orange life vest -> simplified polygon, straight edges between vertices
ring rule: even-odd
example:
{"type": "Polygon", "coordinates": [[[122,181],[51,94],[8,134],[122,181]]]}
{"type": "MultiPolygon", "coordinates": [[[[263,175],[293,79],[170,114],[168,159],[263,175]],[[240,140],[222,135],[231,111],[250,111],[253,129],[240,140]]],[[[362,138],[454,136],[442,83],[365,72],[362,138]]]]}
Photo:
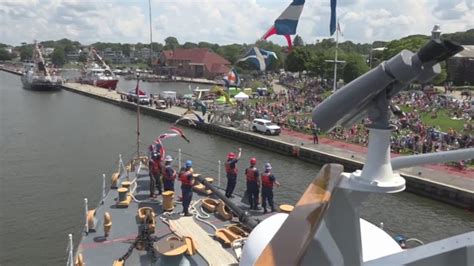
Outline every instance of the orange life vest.
{"type": "Polygon", "coordinates": [[[153,174],[155,175],[161,172],[161,165],[160,160],[151,160],[149,165],[151,166],[151,169],[150,169],[152,173],[153,174]]]}
{"type": "Polygon", "coordinates": [[[238,171],[237,167],[236,164],[234,168],[231,168],[231,164],[229,163],[233,160],[229,160],[225,162],[225,169],[227,174],[230,174],[237,175],[238,171]]]}
{"type": "Polygon", "coordinates": [[[168,173],[167,169],[172,167],[168,165],[166,166],[161,168],[161,172],[165,180],[171,181],[175,180],[176,176],[176,172],[172,169],[171,169],[173,173],[172,173],[171,177],[168,173]]]}
{"type": "Polygon", "coordinates": [[[192,180],[193,179],[189,180],[188,176],[193,174],[188,170],[186,171],[181,171],[180,173],[180,177],[179,175],[180,180],[182,183],[182,185],[192,186],[193,185],[192,180]]]}
{"type": "Polygon", "coordinates": [[[246,177],[247,181],[251,182],[255,182],[257,181],[256,174],[257,169],[254,167],[250,167],[246,169],[246,177]]]}
{"type": "Polygon", "coordinates": [[[270,176],[272,175],[271,172],[267,172],[269,173],[263,173],[261,177],[262,181],[262,186],[267,188],[271,188],[272,190],[273,186],[273,181],[270,180],[270,176]]]}

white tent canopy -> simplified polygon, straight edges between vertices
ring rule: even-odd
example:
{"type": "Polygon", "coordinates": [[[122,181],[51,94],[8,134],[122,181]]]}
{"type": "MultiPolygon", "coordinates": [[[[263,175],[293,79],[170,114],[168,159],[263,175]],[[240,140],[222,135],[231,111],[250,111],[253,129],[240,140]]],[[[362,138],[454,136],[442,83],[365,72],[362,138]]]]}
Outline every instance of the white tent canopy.
{"type": "Polygon", "coordinates": [[[235,100],[245,100],[249,99],[249,96],[243,92],[239,92],[238,94],[234,96],[235,100]]]}

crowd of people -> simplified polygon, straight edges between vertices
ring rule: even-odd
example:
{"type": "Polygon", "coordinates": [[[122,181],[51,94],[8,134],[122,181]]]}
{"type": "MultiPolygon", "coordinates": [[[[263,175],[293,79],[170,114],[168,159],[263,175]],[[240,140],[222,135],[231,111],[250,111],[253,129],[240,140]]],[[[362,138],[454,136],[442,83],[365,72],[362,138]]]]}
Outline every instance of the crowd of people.
{"type": "MultiPolygon", "coordinates": [[[[449,150],[463,148],[474,147],[472,111],[472,99],[466,96],[460,99],[449,94],[435,94],[436,90],[431,86],[424,87],[413,85],[408,91],[404,91],[392,99],[392,107],[395,108],[391,123],[395,125],[396,129],[392,135],[392,152],[413,154],[449,150]],[[464,125],[462,129],[449,128],[446,132],[442,132],[439,126],[430,126],[426,119],[435,119],[442,115],[448,119],[463,121],[464,125]],[[423,122],[422,117],[428,116],[423,122]],[[403,112],[398,106],[407,111],[403,112]]],[[[273,93],[265,99],[251,104],[242,104],[240,108],[247,111],[247,117],[250,121],[254,118],[262,118],[271,120],[282,127],[315,135],[316,129],[311,117],[312,110],[331,93],[331,84],[309,77],[297,78],[290,75],[280,78],[280,83],[287,88],[286,92],[273,93]]],[[[368,145],[368,131],[365,125],[371,121],[366,120],[347,128],[338,127],[327,133],[327,137],[361,145],[368,145]]]]}

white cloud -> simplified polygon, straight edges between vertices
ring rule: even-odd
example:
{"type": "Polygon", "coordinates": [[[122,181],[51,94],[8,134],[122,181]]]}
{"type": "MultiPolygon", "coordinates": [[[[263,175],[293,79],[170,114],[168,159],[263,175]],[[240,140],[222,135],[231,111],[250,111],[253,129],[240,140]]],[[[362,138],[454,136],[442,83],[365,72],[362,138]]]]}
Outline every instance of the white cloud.
{"type": "MultiPolygon", "coordinates": [[[[67,38],[79,41],[86,44],[98,41],[109,42],[148,43],[149,39],[148,2],[135,0],[110,0],[104,1],[88,0],[0,0],[0,41],[16,45],[24,41],[30,42],[34,39],[45,40],[67,38]]],[[[291,0],[152,0],[153,32],[153,40],[161,42],[168,36],[174,36],[182,43],[188,41],[195,42],[204,41],[221,44],[238,43],[252,43],[262,36],[291,0]]],[[[337,12],[344,35],[344,39],[356,42],[371,42],[375,40],[390,40],[413,34],[428,34],[434,24],[440,24],[443,32],[463,31],[473,27],[474,7],[473,0],[338,0],[338,8],[337,12]]],[[[319,38],[329,38],[329,0],[307,0],[298,28],[298,33],[307,43],[319,38]]],[[[279,36],[273,36],[269,40],[283,44],[286,40],[279,36]]]]}

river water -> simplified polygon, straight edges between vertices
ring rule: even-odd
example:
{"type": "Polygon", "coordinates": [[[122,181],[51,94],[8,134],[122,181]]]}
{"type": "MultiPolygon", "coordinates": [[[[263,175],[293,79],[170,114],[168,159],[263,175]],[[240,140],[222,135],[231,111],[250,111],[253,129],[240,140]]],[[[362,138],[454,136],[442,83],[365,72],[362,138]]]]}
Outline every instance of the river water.
{"type": "MultiPolygon", "coordinates": [[[[111,174],[119,153],[128,158],[135,149],[135,112],[67,91],[47,92],[36,92],[22,89],[19,77],[0,71],[0,265],[65,265],[66,256],[67,234],[72,232],[77,245],[83,222],[83,198],[88,197],[91,209],[99,199],[101,192],[101,173],[111,174]]],[[[371,195],[363,205],[362,217],[376,224],[383,222],[390,233],[399,233],[428,242],[474,229],[474,214],[470,212],[408,193],[401,193],[392,195],[371,195]]],[[[274,172],[283,186],[275,191],[276,202],[294,204],[318,171],[320,167],[299,160],[262,150],[217,136],[186,128],[185,132],[191,140],[191,145],[179,139],[169,139],[164,142],[171,155],[176,158],[178,148],[183,150],[183,161],[192,157],[197,172],[216,177],[218,160],[224,160],[228,152],[243,148],[242,160],[239,164],[242,171],[250,157],[257,157],[260,166],[267,161],[272,163],[274,172]]],[[[168,122],[142,115],[141,126],[141,139],[144,146],[170,126],[168,122]]],[[[156,93],[162,90],[174,90],[184,94],[190,92],[186,83],[143,83],[142,87],[150,93],[156,93]]],[[[135,81],[121,81],[118,86],[124,90],[134,89],[135,81]]],[[[236,190],[241,195],[245,187],[241,177],[236,190]]]]}

